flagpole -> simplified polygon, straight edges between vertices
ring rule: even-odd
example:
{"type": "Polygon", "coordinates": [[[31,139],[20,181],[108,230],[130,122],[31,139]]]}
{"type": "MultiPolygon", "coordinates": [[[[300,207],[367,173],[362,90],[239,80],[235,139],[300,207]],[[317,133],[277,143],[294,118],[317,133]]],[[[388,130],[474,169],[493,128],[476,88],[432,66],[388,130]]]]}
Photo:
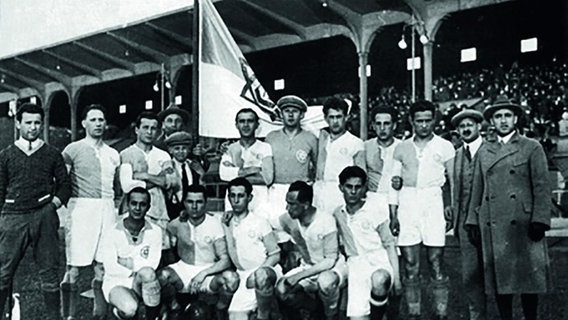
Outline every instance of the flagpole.
{"type": "Polygon", "coordinates": [[[191,127],[191,132],[194,138],[194,141],[199,142],[199,73],[200,47],[199,49],[201,32],[200,27],[200,0],[194,0],[193,17],[193,37],[192,42],[193,54],[192,77],[192,98],[191,121],[192,129],[191,127]]]}

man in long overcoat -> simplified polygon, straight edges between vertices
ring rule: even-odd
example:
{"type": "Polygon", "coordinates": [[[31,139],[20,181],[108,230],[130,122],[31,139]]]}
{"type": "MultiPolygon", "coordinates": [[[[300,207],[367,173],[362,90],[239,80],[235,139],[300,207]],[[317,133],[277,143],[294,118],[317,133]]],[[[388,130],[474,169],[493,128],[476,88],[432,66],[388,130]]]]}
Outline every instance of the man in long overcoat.
{"type": "Polygon", "coordinates": [[[551,192],[549,187],[547,161],[542,147],[537,141],[524,137],[516,131],[515,126],[522,113],[522,108],[503,97],[498,97],[496,102],[484,109],[484,117],[492,123],[498,135],[497,141],[484,143],[478,152],[478,156],[473,176],[470,202],[466,224],[467,233],[471,242],[482,247],[486,294],[494,293],[499,311],[502,319],[512,319],[512,302],[513,294],[520,294],[525,319],[529,320],[536,319],[538,300],[537,293],[546,293],[549,286],[549,261],[545,233],[550,227],[550,200],[551,192]]]}

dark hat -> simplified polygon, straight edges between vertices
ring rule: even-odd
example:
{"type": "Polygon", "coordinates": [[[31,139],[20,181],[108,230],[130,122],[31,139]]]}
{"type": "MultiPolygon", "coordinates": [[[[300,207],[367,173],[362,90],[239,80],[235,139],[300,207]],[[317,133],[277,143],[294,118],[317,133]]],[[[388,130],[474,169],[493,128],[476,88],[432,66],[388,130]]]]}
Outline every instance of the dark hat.
{"type": "Polygon", "coordinates": [[[169,147],[179,145],[189,145],[193,144],[192,135],[184,131],[180,131],[172,134],[165,139],[165,144],[169,147]]]}
{"type": "Polygon", "coordinates": [[[165,109],[158,113],[158,117],[161,123],[162,122],[163,122],[166,117],[171,114],[175,114],[179,115],[183,120],[186,124],[189,120],[190,116],[189,112],[184,109],[181,108],[174,104],[171,104],[165,109]]]}
{"type": "Polygon", "coordinates": [[[507,96],[502,95],[497,97],[493,104],[489,105],[484,109],[483,114],[484,118],[489,121],[495,112],[501,109],[509,109],[519,117],[522,116],[523,111],[521,107],[517,104],[513,103],[507,96]]]}
{"type": "Polygon", "coordinates": [[[465,118],[470,118],[479,123],[483,122],[483,114],[480,112],[476,110],[472,109],[464,109],[456,114],[451,118],[451,122],[452,126],[457,128],[457,127],[461,121],[465,118]]]}
{"type": "Polygon", "coordinates": [[[286,107],[294,107],[298,109],[303,112],[307,112],[307,106],[306,102],[302,99],[294,95],[288,95],[280,98],[277,102],[277,107],[281,110],[282,110],[286,107]]]}

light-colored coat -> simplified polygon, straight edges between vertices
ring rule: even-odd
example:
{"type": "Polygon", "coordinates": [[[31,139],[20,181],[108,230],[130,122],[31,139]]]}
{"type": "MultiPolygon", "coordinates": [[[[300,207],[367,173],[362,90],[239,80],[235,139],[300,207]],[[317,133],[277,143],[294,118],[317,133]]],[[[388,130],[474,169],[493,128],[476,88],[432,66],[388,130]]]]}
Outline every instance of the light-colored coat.
{"type": "Polygon", "coordinates": [[[536,242],[527,237],[530,222],[539,222],[550,226],[550,209],[551,195],[547,161],[542,147],[537,141],[527,138],[516,133],[507,144],[503,145],[497,142],[485,142],[479,150],[473,176],[471,195],[466,224],[479,226],[481,233],[486,294],[545,293],[549,287],[550,273],[546,239],[536,242]]]}

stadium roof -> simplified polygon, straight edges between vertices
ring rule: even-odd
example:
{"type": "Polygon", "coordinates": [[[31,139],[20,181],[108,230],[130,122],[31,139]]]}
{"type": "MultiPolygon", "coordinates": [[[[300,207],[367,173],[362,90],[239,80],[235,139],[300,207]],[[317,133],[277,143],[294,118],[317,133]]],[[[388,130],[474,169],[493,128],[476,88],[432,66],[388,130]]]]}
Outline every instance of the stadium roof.
{"type": "MultiPolygon", "coordinates": [[[[164,63],[168,67],[192,64],[192,15],[193,1],[174,0],[162,1],[119,0],[92,1],[88,0],[4,0],[0,5],[0,102],[35,95],[46,98],[53,92],[62,90],[68,93],[85,86],[158,71],[164,63]]],[[[373,0],[283,0],[277,1],[255,0],[221,0],[214,3],[244,53],[340,35],[356,38],[356,28],[371,28],[374,32],[382,26],[409,21],[413,13],[422,18],[441,18],[448,13],[511,0],[373,0]]]]}

